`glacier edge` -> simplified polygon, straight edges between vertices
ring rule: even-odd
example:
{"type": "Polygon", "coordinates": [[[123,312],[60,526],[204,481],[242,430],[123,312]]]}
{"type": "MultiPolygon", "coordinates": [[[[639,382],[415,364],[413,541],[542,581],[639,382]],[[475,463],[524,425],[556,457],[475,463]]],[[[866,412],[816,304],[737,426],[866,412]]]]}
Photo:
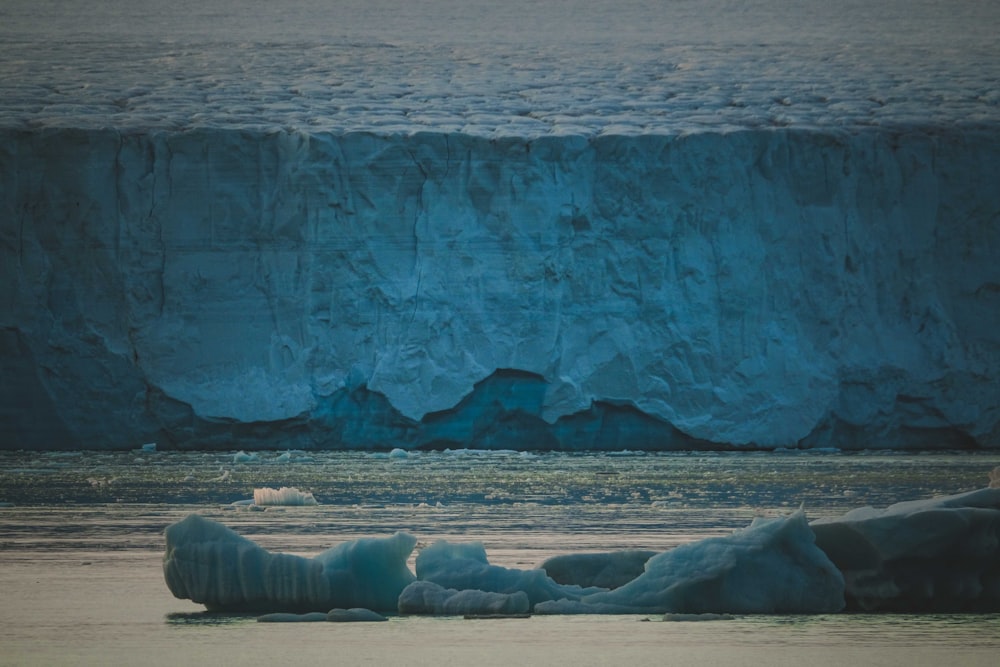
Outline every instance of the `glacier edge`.
{"type": "Polygon", "coordinates": [[[212,130],[142,133],[78,130],[0,132],[0,170],[5,176],[0,227],[0,363],[5,377],[0,424],[3,447],[126,446],[154,439],[184,447],[257,439],[272,446],[361,447],[457,444],[592,447],[791,446],[879,447],[1000,446],[1000,261],[999,140],[996,133],[959,128],[828,131],[797,129],[665,135],[487,139],[457,134],[382,135],[212,130]]]}

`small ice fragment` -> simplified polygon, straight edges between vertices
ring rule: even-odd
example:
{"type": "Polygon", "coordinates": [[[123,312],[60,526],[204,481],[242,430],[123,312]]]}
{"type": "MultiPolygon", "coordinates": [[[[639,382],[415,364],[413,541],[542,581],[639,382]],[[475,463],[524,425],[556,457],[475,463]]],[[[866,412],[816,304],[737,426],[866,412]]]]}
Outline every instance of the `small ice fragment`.
{"type": "Polygon", "coordinates": [[[254,453],[247,453],[242,450],[234,454],[233,459],[233,463],[242,463],[259,462],[260,460],[259,456],[254,453]]]}
{"type": "Polygon", "coordinates": [[[279,489],[266,487],[254,489],[254,495],[253,504],[260,506],[298,506],[317,505],[318,503],[311,492],[303,492],[293,487],[282,487],[279,489]]]}
{"type": "Polygon", "coordinates": [[[409,457],[409,453],[405,450],[400,448],[395,448],[390,451],[389,456],[390,459],[405,459],[409,457]]]}
{"type": "Polygon", "coordinates": [[[146,443],[141,446],[141,450],[145,452],[154,452],[157,450],[157,446],[155,442],[150,443],[146,443]]]}
{"type": "Polygon", "coordinates": [[[663,621],[679,622],[694,622],[709,621],[736,620],[735,616],[729,614],[709,613],[702,613],[698,614],[692,613],[665,613],[662,618],[663,621]]]}

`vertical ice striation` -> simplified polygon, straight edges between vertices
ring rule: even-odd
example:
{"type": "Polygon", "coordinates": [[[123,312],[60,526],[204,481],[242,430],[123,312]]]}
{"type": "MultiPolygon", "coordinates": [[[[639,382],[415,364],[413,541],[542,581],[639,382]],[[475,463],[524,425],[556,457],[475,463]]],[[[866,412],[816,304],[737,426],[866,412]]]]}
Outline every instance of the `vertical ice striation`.
{"type": "Polygon", "coordinates": [[[0,447],[131,446],[154,439],[164,445],[344,447],[465,445],[538,447],[831,446],[1000,446],[1000,191],[1000,141],[995,132],[954,127],[838,130],[780,129],[627,136],[490,138],[450,133],[391,135],[207,129],[124,134],[111,130],[5,130],[0,136],[0,326],[0,447]]]}

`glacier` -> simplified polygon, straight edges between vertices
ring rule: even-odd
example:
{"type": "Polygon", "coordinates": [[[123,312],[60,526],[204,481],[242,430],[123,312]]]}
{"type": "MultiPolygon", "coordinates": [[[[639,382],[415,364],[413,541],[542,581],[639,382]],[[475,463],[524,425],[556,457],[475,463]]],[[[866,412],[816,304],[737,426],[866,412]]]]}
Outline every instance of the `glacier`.
{"type": "Polygon", "coordinates": [[[401,8],[380,0],[248,2],[241,12],[219,0],[181,7],[148,0],[68,0],[58,12],[30,0],[9,0],[0,32],[0,448],[132,448],[155,441],[161,449],[424,449],[963,448],[1000,446],[1000,191],[1000,62],[995,35],[1000,6],[975,0],[849,2],[750,0],[741,3],[592,0],[554,3],[420,0],[401,8]]]}
{"type": "Polygon", "coordinates": [[[350,448],[677,449],[701,447],[1000,447],[1000,199],[1000,134],[987,127],[771,128],[630,135],[490,137],[442,131],[393,134],[211,128],[141,132],[76,128],[0,129],[0,369],[0,445],[6,448],[131,447],[154,441],[164,448],[350,448]]]}

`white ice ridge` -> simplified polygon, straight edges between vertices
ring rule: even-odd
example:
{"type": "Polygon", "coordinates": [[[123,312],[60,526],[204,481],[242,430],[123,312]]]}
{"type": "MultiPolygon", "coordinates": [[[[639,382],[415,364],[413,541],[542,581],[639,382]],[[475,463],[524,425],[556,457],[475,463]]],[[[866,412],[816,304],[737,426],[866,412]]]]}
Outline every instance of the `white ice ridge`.
{"type": "MultiPolygon", "coordinates": [[[[433,614],[607,613],[675,614],[828,613],[844,610],[915,612],[1000,612],[1000,489],[984,489],[959,495],[902,503],[884,510],[858,509],[839,518],[807,522],[801,510],[789,516],[759,520],[730,536],[698,541],[652,556],[637,577],[611,590],[556,582],[543,570],[517,570],[489,564],[482,545],[436,542],[418,553],[416,577],[405,565],[416,538],[401,533],[386,539],[365,539],[345,543],[312,559],[268,552],[221,525],[194,515],[168,528],[164,575],[173,595],[204,604],[210,609],[273,612],[326,612],[334,608],[362,607],[382,612],[433,614]]],[[[561,572],[592,576],[594,554],[567,554],[561,572]]],[[[605,564],[620,563],[626,571],[634,571],[633,558],[604,557],[605,564]]]]}
{"type": "Polygon", "coordinates": [[[402,9],[387,0],[318,3],[313,0],[251,1],[233,15],[231,2],[204,0],[195,7],[136,0],[123,12],[115,2],[92,3],[74,12],[68,0],[62,14],[40,11],[32,0],[7,0],[0,32],[0,127],[116,127],[130,132],[224,127],[239,130],[288,128],[389,133],[429,130],[494,137],[674,131],[710,127],[827,127],[997,121],[1000,69],[995,37],[1000,14],[997,3],[978,0],[880,0],[876,3],[799,0],[791,9],[785,0],[675,2],[592,0],[555,3],[415,0],[402,9]],[[156,17],[140,23],[134,16],[156,17]]]}
{"type": "Polygon", "coordinates": [[[61,443],[129,447],[148,440],[191,446],[351,447],[417,446],[443,442],[450,446],[669,447],[668,425],[690,439],[743,446],[899,447],[1000,446],[1000,277],[995,249],[1000,246],[1000,132],[953,126],[921,129],[710,131],[694,134],[489,139],[444,132],[400,136],[210,130],[138,133],[103,130],[0,131],[0,357],[5,377],[0,440],[29,448],[61,443]],[[640,414],[619,428],[597,431],[614,420],[576,421],[575,415],[609,407],[640,414]],[[507,370],[491,395],[472,400],[476,384],[507,370]],[[449,413],[471,400],[457,421],[449,413]]]}

